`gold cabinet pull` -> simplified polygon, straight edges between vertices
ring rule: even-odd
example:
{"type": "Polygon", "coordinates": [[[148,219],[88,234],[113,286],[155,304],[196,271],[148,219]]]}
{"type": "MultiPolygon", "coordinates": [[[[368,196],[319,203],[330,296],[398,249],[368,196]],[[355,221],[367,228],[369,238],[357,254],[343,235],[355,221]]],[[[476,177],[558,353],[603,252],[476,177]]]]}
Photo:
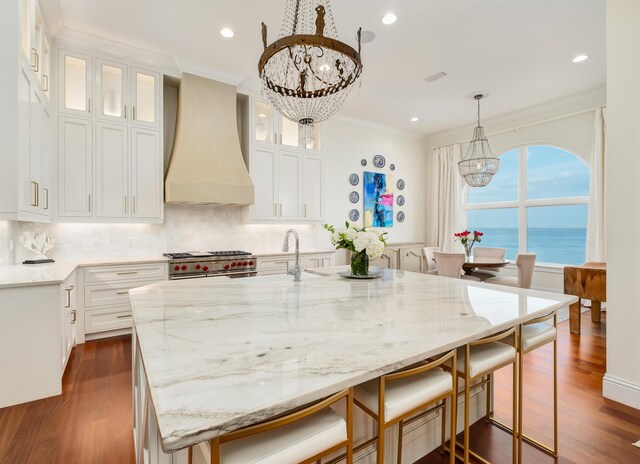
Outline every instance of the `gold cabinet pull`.
{"type": "Polygon", "coordinates": [[[126,295],[128,294],[128,290],[126,291],[117,292],[116,295],[126,295]]]}
{"type": "Polygon", "coordinates": [[[32,59],[30,63],[31,67],[34,68],[35,72],[37,72],[37,65],[38,67],[37,56],[38,56],[37,49],[33,48],[31,48],[32,52],[32,59]],[[35,59],[35,64],[33,64],[33,62],[35,59]]]}
{"type": "Polygon", "coordinates": [[[90,213],[92,208],[91,201],[91,194],[88,194],[88,212],[90,213]]]}
{"type": "Polygon", "coordinates": [[[125,194],[124,199],[124,212],[126,215],[127,211],[127,197],[125,194]]]}
{"type": "Polygon", "coordinates": [[[127,117],[127,107],[128,106],[124,105],[124,119],[128,118],[127,117]]]}
{"type": "Polygon", "coordinates": [[[67,294],[67,304],[65,307],[65,308],[69,308],[71,305],[71,292],[74,288],[74,286],[71,286],[67,288],[66,287],[65,291],[67,294]]]}
{"type": "Polygon", "coordinates": [[[121,314],[116,316],[118,317],[116,318],[121,319],[126,318],[130,318],[133,316],[130,314],[121,314]]]}
{"type": "Polygon", "coordinates": [[[307,215],[307,206],[308,205],[304,204],[304,216],[306,219],[307,215]]]}
{"type": "Polygon", "coordinates": [[[87,106],[88,110],[88,113],[92,113],[92,102],[91,98],[88,98],[88,102],[87,106]]]}
{"type": "Polygon", "coordinates": [[[117,275],[133,275],[138,274],[138,271],[129,271],[125,272],[117,272],[117,275]]]}
{"type": "Polygon", "coordinates": [[[77,320],[77,312],[76,310],[72,310],[71,313],[73,317],[72,321],[71,319],[71,324],[75,324],[77,320]]]}
{"type": "Polygon", "coordinates": [[[37,200],[38,192],[38,186],[37,182],[33,181],[31,181],[32,187],[33,187],[32,196],[32,201],[31,206],[36,207],[38,206],[38,198],[37,200]]]}
{"type": "Polygon", "coordinates": [[[133,214],[136,214],[136,197],[134,194],[133,199],[133,214]]]}
{"type": "Polygon", "coordinates": [[[43,190],[45,193],[45,205],[44,209],[47,210],[49,209],[49,189],[47,188],[43,188],[43,190]]]}
{"type": "Polygon", "coordinates": [[[43,88],[44,92],[48,92],[49,90],[49,76],[43,74],[44,83],[43,84],[43,88]]]}
{"type": "Polygon", "coordinates": [[[133,113],[132,118],[134,121],[137,120],[136,110],[136,106],[132,106],[132,111],[133,113]]]}

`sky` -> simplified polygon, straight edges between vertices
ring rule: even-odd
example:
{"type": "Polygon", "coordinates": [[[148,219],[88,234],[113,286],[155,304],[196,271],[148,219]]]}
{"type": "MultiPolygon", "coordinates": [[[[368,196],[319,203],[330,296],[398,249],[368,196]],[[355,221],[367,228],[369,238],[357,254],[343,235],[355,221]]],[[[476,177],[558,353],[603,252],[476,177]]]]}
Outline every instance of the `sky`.
{"type": "MultiPolygon", "coordinates": [[[[526,193],[527,199],[540,199],[565,197],[588,196],[589,190],[589,171],[587,166],[578,158],[570,153],[555,147],[541,146],[529,146],[526,158],[527,180],[526,193]]],[[[500,155],[501,165],[498,173],[487,187],[471,188],[468,200],[469,204],[518,200],[518,170],[520,162],[519,149],[514,149],[500,155]]],[[[529,228],[585,228],[587,223],[587,204],[580,205],[533,207],[527,209],[527,222],[529,228]]],[[[468,226],[477,229],[494,227],[518,228],[517,208],[482,210],[470,211],[468,217],[468,226]]]]}

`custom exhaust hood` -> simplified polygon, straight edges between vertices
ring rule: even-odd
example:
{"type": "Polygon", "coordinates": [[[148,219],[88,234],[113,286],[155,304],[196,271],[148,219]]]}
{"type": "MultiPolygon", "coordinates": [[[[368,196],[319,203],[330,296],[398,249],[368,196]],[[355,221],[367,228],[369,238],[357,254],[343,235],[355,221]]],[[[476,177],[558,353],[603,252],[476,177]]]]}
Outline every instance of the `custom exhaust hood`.
{"type": "Polygon", "coordinates": [[[241,152],[236,117],[236,87],[191,74],[183,73],[179,91],[176,130],[173,148],[165,179],[165,202],[171,204],[188,204],[249,205],[254,204],[254,188],[241,152]]]}

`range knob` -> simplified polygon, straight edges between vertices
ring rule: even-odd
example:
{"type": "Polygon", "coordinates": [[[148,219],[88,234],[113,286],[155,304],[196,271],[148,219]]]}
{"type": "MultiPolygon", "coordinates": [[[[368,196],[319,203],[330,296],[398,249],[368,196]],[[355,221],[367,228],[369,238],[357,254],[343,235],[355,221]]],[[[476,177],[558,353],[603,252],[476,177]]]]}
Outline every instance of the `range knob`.
{"type": "Polygon", "coordinates": [[[244,263],[243,261],[243,266],[245,266],[245,268],[248,264],[248,263],[246,260],[244,263]]]}
{"type": "Polygon", "coordinates": [[[237,264],[238,266],[242,266],[243,264],[240,260],[237,264]]]}
{"type": "Polygon", "coordinates": [[[187,266],[186,265],[182,265],[181,269],[184,271],[185,270],[187,270],[187,266]]]}
{"type": "Polygon", "coordinates": [[[174,268],[175,271],[179,271],[180,270],[180,266],[178,265],[177,264],[174,268]]]}
{"type": "Polygon", "coordinates": [[[230,264],[229,266],[228,264],[224,266],[225,271],[226,270],[230,269],[230,264]]]}
{"type": "Polygon", "coordinates": [[[195,267],[196,270],[197,268],[197,270],[201,269],[201,265],[199,264],[198,263],[195,267]]]}
{"type": "Polygon", "coordinates": [[[252,266],[254,265],[254,262],[253,261],[249,261],[249,265],[252,266]]]}
{"type": "Polygon", "coordinates": [[[208,271],[209,270],[208,266],[205,265],[203,268],[204,271],[208,271]]]}
{"type": "Polygon", "coordinates": [[[232,262],[231,265],[231,267],[236,267],[237,263],[236,265],[236,262],[232,262]]]}

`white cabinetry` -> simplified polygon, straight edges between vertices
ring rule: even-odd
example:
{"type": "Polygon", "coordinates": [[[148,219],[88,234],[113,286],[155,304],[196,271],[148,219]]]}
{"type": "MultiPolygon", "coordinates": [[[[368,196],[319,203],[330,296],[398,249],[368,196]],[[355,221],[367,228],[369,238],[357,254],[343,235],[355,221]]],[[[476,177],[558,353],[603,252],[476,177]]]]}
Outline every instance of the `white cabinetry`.
{"type": "Polygon", "coordinates": [[[131,332],[132,312],[129,299],[129,290],[138,287],[161,281],[167,280],[167,262],[158,263],[141,263],[122,265],[97,266],[84,268],[78,280],[79,294],[79,304],[82,308],[80,321],[83,328],[81,340],[102,338],[131,332]]]}
{"type": "MultiPolygon", "coordinates": [[[[280,255],[258,256],[257,261],[257,271],[259,276],[281,274],[285,274],[289,268],[293,267],[295,263],[295,256],[292,254],[284,254],[280,255]]],[[[299,258],[301,268],[314,268],[331,267],[335,265],[335,251],[331,251],[323,253],[301,253],[299,258]]]]}
{"type": "Polygon", "coordinates": [[[48,203],[50,187],[49,162],[51,139],[50,113],[47,94],[43,89],[42,82],[48,83],[49,76],[43,77],[41,65],[42,43],[49,43],[45,36],[45,27],[36,1],[32,0],[0,2],[0,35],[2,46],[0,54],[0,66],[3,71],[0,75],[0,125],[3,129],[3,148],[0,154],[0,183],[2,190],[0,197],[0,219],[49,222],[51,214],[48,203]]]}
{"type": "Polygon", "coordinates": [[[422,254],[422,248],[425,244],[417,243],[408,243],[404,244],[391,244],[387,246],[382,256],[374,260],[370,260],[370,265],[378,267],[397,269],[413,272],[423,272],[424,266],[422,254]]]}
{"type": "Polygon", "coordinates": [[[60,290],[61,297],[62,323],[61,334],[62,332],[62,372],[63,374],[67,364],[72,350],[76,343],[77,337],[76,325],[77,319],[77,291],[76,274],[75,271],[62,283],[60,290]]]}
{"type": "Polygon", "coordinates": [[[67,115],[59,118],[59,215],[67,220],[106,222],[163,222],[163,156],[160,127],[162,101],[160,91],[161,75],[114,61],[65,50],[59,50],[60,76],[60,113],[67,115]],[[73,167],[71,161],[82,160],[78,167],[73,167]]]}
{"type": "Polygon", "coordinates": [[[249,97],[243,108],[244,134],[246,151],[245,156],[255,189],[255,204],[248,208],[248,220],[255,222],[287,222],[321,221],[324,217],[323,201],[324,183],[323,157],[320,151],[321,143],[321,126],[316,124],[314,136],[301,140],[298,131],[298,125],[282,117],[271,106],[249,97]]]}

